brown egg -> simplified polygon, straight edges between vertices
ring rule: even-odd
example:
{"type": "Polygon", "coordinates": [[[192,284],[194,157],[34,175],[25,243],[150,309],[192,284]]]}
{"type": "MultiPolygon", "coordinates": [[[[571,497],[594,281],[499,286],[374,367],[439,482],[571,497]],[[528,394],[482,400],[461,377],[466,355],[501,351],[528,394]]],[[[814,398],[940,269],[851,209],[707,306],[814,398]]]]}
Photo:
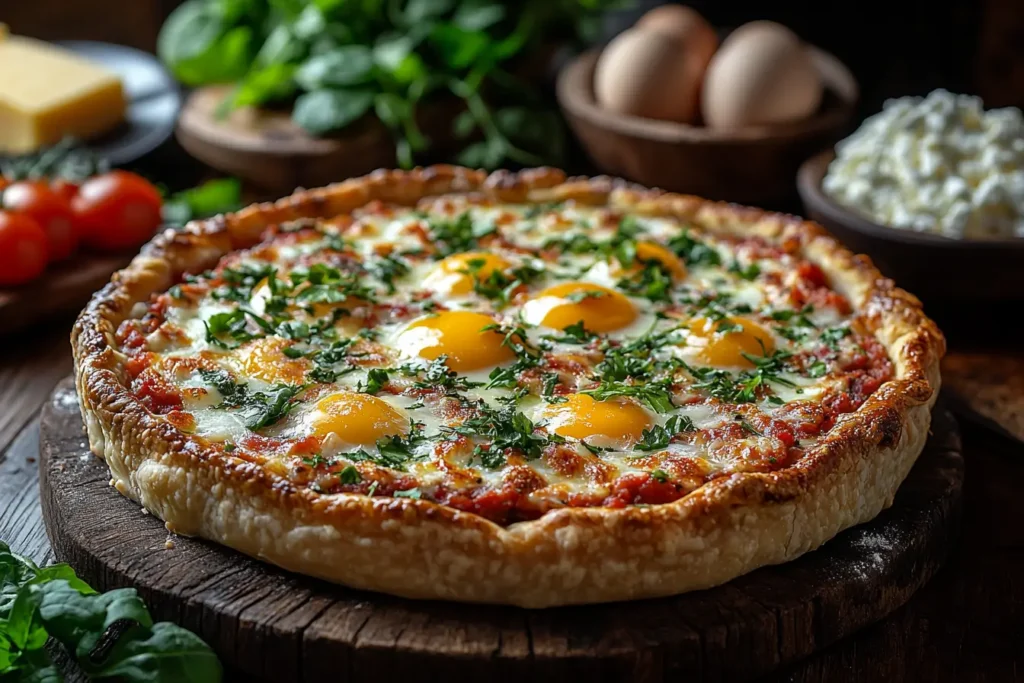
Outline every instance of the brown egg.
{"type": "Polygon", "coordinates": [[[711,128],[732,129],[747,126],[787,123],[805,118],[817,111],[823,92],[822,80],[807,48],[793,32],[779,24],[767,21],[757,21],[743,25],[728,36],[710,62],[704,81],[701,100],[704,122],[711,128]]]}
{"type": "Polygon", "coordinates": [[[699,99],[701,82],[706,64],[702,51],[695,49],[696,41],[689,43],[679,40],[668,32],[635,27],[620,34],[607,45],[599,58],[595,70],[594,83],[595,95],[599,104],[613,112],[647,118],[686,122],[694,122],[699,112],[699,99]]]}
{"type": "Polygon", "coordinates": [[[648,30],[653,30],[668,34],[687,44],[687,49],[695,51],[706,57],[704,64],[705,68],[718,45],[717,35],[712,26],[696,11],[686,6],[670,4],[657,7],[644,14],[633,27],[648,30]]]}

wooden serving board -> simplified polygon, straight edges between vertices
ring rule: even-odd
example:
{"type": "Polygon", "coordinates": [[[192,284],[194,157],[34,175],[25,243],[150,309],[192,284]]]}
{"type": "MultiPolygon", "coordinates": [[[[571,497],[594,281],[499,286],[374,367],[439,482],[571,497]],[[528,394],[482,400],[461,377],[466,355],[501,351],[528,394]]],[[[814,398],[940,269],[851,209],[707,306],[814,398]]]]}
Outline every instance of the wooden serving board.
{"type": "Polygon", "coordinates": [[[102,255],[90,255],[82,254],[52,266],[36,281],[17,288],[0,288],[0,335],[5,335],[28,326],[49,317],[72,312],[83,307],[93,293],[109,281],[111,274],[130,263],[133,254],[102,255]]]}
{"type": "Polygon", "coordinates": [[[956,424],[945,410],[936,410],[930,442],[890,508],[872,522],[845,532],[821,548],[789,564],[761,569],[720,587],[667,599],[531,611],[517,608],[413,601],[343,588],[289,573],[201,540],[169,536],[162,523],[114,491],[105,465],[89,453],[72,382],[64,380],[44,407],[41,430],[40,486],[45,523],[57,557],[68,562],[98,589],[135,585],[158,619],[173,619],[209,641],[236,680],[291,681],[517,681],[748,681],[822,648],[895,610],[938,570],[958,530],[964,464],[956,424]]]}
{"type": "Polygon", "coordinates": [[[949,390],[950,404],[958,413],[1006,436],[1024,442],[1024,355],[1017,352],[1002,351],[998,352],[953,352],[944,357],[942,365],[943,383],[949,390]]]}

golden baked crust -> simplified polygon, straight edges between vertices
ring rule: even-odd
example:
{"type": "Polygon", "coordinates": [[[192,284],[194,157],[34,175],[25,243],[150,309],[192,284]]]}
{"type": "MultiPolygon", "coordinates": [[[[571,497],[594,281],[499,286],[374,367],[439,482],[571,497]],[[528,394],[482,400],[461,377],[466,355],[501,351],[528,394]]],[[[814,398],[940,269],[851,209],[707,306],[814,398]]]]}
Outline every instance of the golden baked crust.
{"type": "Polygon", "coordinates": [[[357,587],[411,597],[542,607],[662,596],[717,585],[760,566],[784,562],[817,547],[845,528],[870,519],[887,506],[923,447],[939,385],[939,362],[945,346],[941,333],[923,313],[917,299],[880,276],[867,258],[849,253],[817,226],[793,217],[645,189],[608,178],[568,179],[559,170],[543,169],[489,174],[455,167],[438,166],[406,172],[383,171],[205,221],[159,235],[88,304],[72,333],[77,388],[92,450],[107,462],[118,490],[164,520],[171,531],[211,539],[284,568],[357,587]],[[772,243],[796,245],[868,321],[893,363],[894,374],[854,412],[841,416],[832,429],[794,465],[772,472],[746,472],[718,478],[670,504],[621,508],[571,507],[548,512],[538,519],[502,527],[476,515],[422,500],[317,493],[201,443],[147,410],[126,386],[125,355],[118,347],[115,332],[136,305],[176,284],[184,274],[209,269],[225,254],[254,245],[266,227],[297,219],[343,215],[374,200],[410,205],[426,196],[473,192],[512,204],[569,200],[614,206],[639,215],[666,215],[682,218],[713,234],[757,235],[772,243]]]}

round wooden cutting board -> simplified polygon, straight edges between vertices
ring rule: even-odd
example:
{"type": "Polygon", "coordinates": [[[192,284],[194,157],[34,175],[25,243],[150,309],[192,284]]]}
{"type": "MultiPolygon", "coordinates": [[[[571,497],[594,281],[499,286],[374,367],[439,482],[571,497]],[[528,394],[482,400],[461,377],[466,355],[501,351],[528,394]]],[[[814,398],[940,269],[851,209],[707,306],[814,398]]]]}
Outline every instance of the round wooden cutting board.
{"type": "Polygon", "coordinates": [[[102,590],[129,585],[137,587],[157,619],[172,619],[207,639],[236,680],[291,681],[530,681],[746,681],[810,654],[895,610],[939,569],[958,527],[964,463],[954,420],[942,408],[936,410],[929,443],[890,507],[872,522],[847,531],[818,550],[786,565],[764,568],[720,587],[667,599],[531,611],[517,608],[413,601],[351,590],[289,573],[205,541],[168,535],[162,523],[113,490],[106,466],[89,453],[72,382],[64,380],[43,410],[41,441],[41,493],[47,530],[58,559],[69,562],[89,583],[102,590]]]}

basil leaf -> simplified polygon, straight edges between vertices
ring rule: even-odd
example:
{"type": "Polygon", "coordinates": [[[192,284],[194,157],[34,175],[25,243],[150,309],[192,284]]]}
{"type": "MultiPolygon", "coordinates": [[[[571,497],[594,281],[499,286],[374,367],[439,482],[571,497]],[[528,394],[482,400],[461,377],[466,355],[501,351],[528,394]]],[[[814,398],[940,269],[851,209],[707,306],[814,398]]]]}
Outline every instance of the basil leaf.
{"type": "Polygon", "coordinates": [[[149,683],[154,681],[209,682],[220,681],[222,674],[221,666],[213,652],[198,636],[172,623],[160,622],[149,628],[134,626],[125,631],[112,647],[100,665],[83,667],[94,677],[116,677],[120,680],[142,683],[149,683]]]}
{"type": "Polygon", "coordinates": [[[344,128],[367,113],[373,104],[374,96],[372,92],[359,90],[325,90],[313,91],[300,96],[296,102],[292,117],[295,123],[313,135],[319,135],[344,128]]]}
{"type": "Polygon", "coordinates": [[[39,593],[38,613],[41,621],[50,635],[58,640],[76,655],[77,659],[87,658],[100,641],[105,631],[118,621],[128,619],[149,628],[153,621],[134,588],[116,589],[103,594],[84,595],[62,579],[31,587],[39,593]]]}
{"type": "Polygon", "coordinates": [[[293,95],[296,89],[294,77],[297,67],[290,64],[278,63],[250,71],[236,89],[230,101],[234,107],[256,106],[269,102],[285,99],[293,95]]]}
{"type": "Polygon", "coordinates": [[[502,20],[505,16],[505,7],[499,4],[490,4],[474,5],[469,2],[459,7],[453,18],[453,23],[464,30],[477,31],[486,29],[502,20]]]}
{"type": "Polygon", "coordinates": [[[481,31],[470,31],[448,23],[436,24],[430,34],[430,41],[439,51],[448,66],[456,70],[461,70],[471,66],[476,59],[480,57],[491,42],[487,34],[481,31]]]}
{"type": "Polygon", "coordinates": [[[247,26],[232,27],[224,10],[219,4],[190,0],[177,8],[167,19],[158,38],[158,53],[162,61],[169,66],[176,78],[185,85],[196,86],[216,82],[231,82],[241,77],[248,71],[254,55],[254,30],[247,26]]]}
{"type": "Polygon", "coordinates": [[[372,77],[373,61],[373,54],[369,47],[361,45],[348,45],[310,58],[301,65],[295,74],[295,79],[302,88],[311,91],[326,87],[342,87],[364,83],[372,77]]]}
{"type": "Polygon", "coordinates": [[[431,19],[438,17],[450,11],[455,5],[455,0],[409,0],[406,6],[404,14],[404,18],[406,22],[412,25],[431,19]]]}

